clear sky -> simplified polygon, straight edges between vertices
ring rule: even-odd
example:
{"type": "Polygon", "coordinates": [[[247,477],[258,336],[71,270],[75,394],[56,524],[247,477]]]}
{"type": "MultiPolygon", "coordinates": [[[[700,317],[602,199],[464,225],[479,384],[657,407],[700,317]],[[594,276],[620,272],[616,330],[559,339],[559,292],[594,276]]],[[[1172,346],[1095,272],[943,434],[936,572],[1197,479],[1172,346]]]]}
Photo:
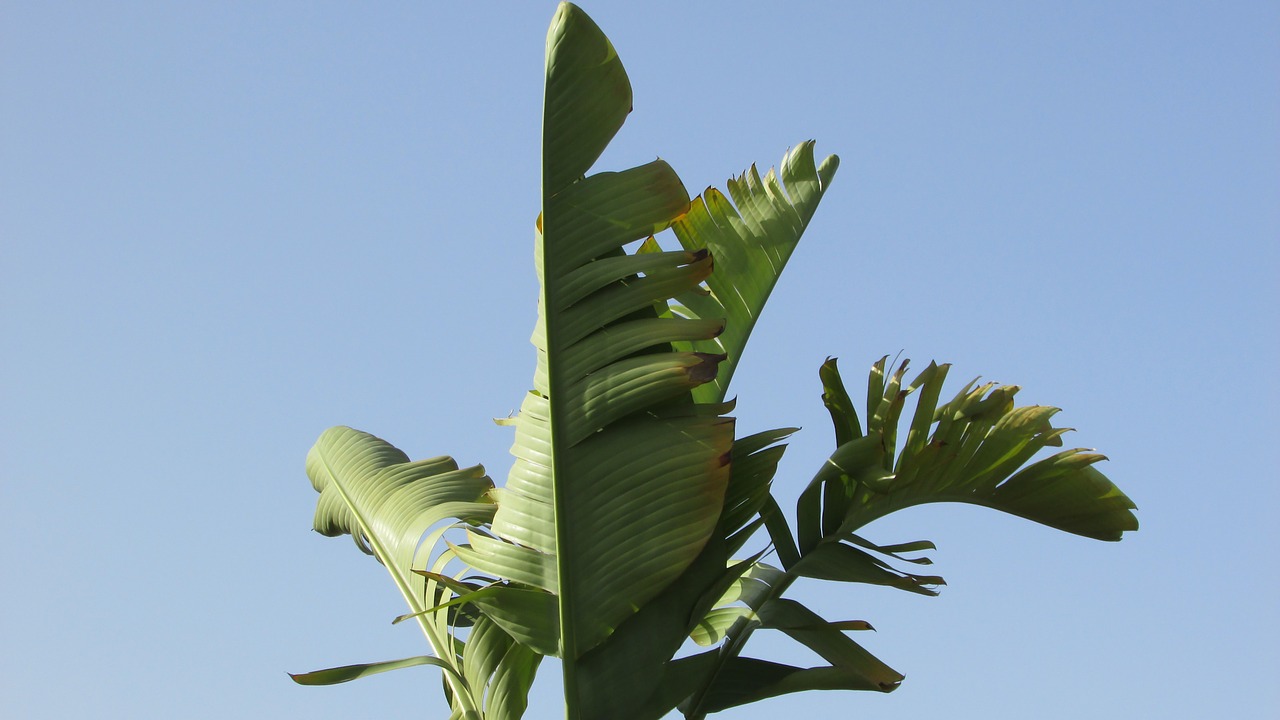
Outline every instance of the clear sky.
{"type": "MultiPolygon", "coordinates": [[[[403,605],[381,568],[350,545],[309,532],[315,496],[301,468],[306,449],[326,426],[345,423],[381,435],[416,457],[449,454],[505,478],[511,432],[490,422],[516,408],[533,375],[533,221],[537,211],[543,43],[554,3],[8,2],[0,13],[0,562],[0,715],[10,718],[305,718],[444,717],[435,669],[409,669],[334,688],[298,688],[284,673],[422,653],[415,628],[389,625],[403,605]]],[[[927,507],[872,525],[866,534],[878,542],[937,541],[934,568],[951,583],[937,599],[866,586],[800,585],[800,596],[832,619],[868,619],[879,632],[859,639],[908,678],[895,694],[818,693],[772,701],[724,717],[997,718],[1258,718],[1279,716],[1276,430],[1280,261],[1280,6],[1273,2],[884,3],[584,2],[627,64],[635,91],[634,113],[598,167],[618,170],[663,156],[695,193],[810,137],[844,164],[763,317],[735,383],[742,431],[801,424],[774,491],[788,508],[833,444],[815,372],[826,355],[838,355],[851,378],[883,353],[953,362],[953,383],[974,376],[1023,385],[1023,401],[1061,406],[1075,443],[1108,453],[1106,470],[1139,505],[1142,530],[1116,545],[1088,541],[973,507],[927,507]]],[[[528,718],[560,717],[554,669],[547,667],[528,718]]]]}

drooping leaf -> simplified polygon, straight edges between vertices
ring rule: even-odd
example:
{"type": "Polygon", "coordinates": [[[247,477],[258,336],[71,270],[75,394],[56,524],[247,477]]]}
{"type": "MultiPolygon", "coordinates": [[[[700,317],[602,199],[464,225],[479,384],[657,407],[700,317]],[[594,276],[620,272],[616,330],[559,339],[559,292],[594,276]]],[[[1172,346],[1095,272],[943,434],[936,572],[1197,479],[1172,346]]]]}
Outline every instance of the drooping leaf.
{"type": "MultiPolygon", "coordinates": [[[[492,517],[495,509],[486,497],[493,485],[482,467],[460,468],[451,458],[441,457],[415,462],[387,442],[349,427],[335,427],[323,432],[307,456],[307,473],[319,495],[313,527],[326,536],[352,535],[361,550],[372,555],[385,566],[411,609],[408,615],[417,621],[437,656],[368,665],[353,666],[300,676],[311,682],[341,682],[409,665],[432,664],[445,668],[446,692],[455,711],[463,717],[481,718],[486,685],[463,680],[461,644],[455,637],[456,614],[443,606],[452,592],[439,573],[452,554],[446,549],[438,559],[430,557],[451,522],[483,523],[492,517]]],[[[528,691],[528,684],[521,688],[507,687],[505,705],[513,707],[523,701],[514,696],[528,691]]],[[[491,673],[514,671],[499,665],[488,668],[491,673]]]]}
{"type": "Polygon", "coordinates": [[[290,678],[298,684],[317,686],[338,684],[393,670],[424,665],[431,665],[441,668],[447,673],[457,673],[456,669],[451,665],[435,657],[425,656],[419,656],[397,660],[344,666],[297,674],[290,674],[290,678]]]}
{"type": "Polygon", "coordinates": [[[706,635],[723,637],[726,641],[707,674],[708,682],[702,683],[681,703],[680,708],[687,718],[697,720],[726,708],[788,693],[818,689],[870,690],[888,692],[897,688],[903,677],[843,633],[850,630],[859,631],[872,629],[865,621],[827,621],[798,602],[780,596],[797,576],[758,562],[721,601],[722,612],[708,615],[715,619],[701,631],[706,635]],[[747,639],[757,628],[779,630],[816,653],[832,665],[827,667],[798,668],[740,656],[747,639]],[[740,601],[746,606],[724,604],[740,601]]]}
{"type": "MultiPolygon", "coordinates": [[[[843,518],[837,530],[823,535],[839,539],[881,516],[909,506],[938,502],[960,502],[982,505],[1085,537],[1117,541],[1124,532],[1138,529],[1133,502],[1093,466],[1105,456],[1079,448],[1065,450],[1039,460],[1033,459],[1043,448],[1060,447],[1066,429],[1054,427],[1049,421],[1060,410],[1042,406],[1017,407],[1013,401],[1019,387],[969,383],[949,403],[937,404],[949,366],[932,364],[905,389],[900,388],[907,366],[905,362],[887,379],[883,360],[872,368],[868,399],[868,436],[877,437],[884,453],[886,473],[867,473],[865,468],[847,468],[840,473],[838,486],[847,489],[842,504],[843,518]],[[896,448],[896,429],[908,395],[918,397],[904,448],[896,448]]],[[[823,384],[840,383],[833,364],[823,384]]],[[[858,441],[853,441],[837,449],[837,455],[858,441]]],[[[814,481],[831,484],[831,476],[814,481]]]]}
{"type": "MultiPolygon", "coordinates": [[[[764,628],[780,630],[812,650],[835,667],[857,676],[875,689],[888,692],[896,688],[904,676],[886,665],[846,635],[840,627],[848,622],[834,623],[828,622],[799,602],[785,598],[776,598],[761,606],[759,614],[764,628]]],[[[863,629],[859,623],[857,629],[863,629]]]]}
{"type": "Polygon", "coordinates": [[[1033,457],[1045,447],[1059,447],[1064,430],[1049,425],[1055,408],[1014,406],[1017,387],[970,383],[949,403],[938,403],[948,366],[932,364],[907,384],[905,362],[890,371],[887,356],[872,365],[867,384],[866,426],[861,428],[834,358],[822,366],[823,399],[835,425],[838,447],[799,497],[794,540],[783,514],[771,498],[760,509],[786,571],[753,585],[744,580],[740,587],[751,588],[751,602],[737,605],[732,591],[706,615],[694,638],[701,643],[723,642],[708,684],[701,686],[680,705],[687,718],[699,720],[713,711],[805,689],[892,690],[902,678],[847,637],[843,631],[870,628],[865,621],[826,621],[782,594],[799,577],[885,585],[930,596],[944,579],[895,569],[886,558],[922,566],[929,559],[902,555],[935,548],[928,540],[879,546],[856,533],[869,522],[894,510],[929,502],[965,502],[988,506],[1088,537],[1112,540],[1137,527],[1133,503],[1093,466],[1102,456],[1082,450],[1067,450],[1037,461],[1033,457]],[[742,649],[754,630],[779,629],[831,662],[829,667],[801,668],[741,656],[742,649]],[[916,398],[903,447],[898,447],[898,429],[913,394],[916,398]]]}
{"type": "Polygon", "coordinates": [[[864,676],[846,667],[832,666],[804,668],[747,657],[736,657],[729,661],[726,671],[717,677],[701,706],[700,716],[782,695],[813,690],[866,690],[886,692],[896,689],[897,684],[882,685],[870,681],[864,676]]]}
{"type": "Polygon", "coordinates": [[[936,546],[930,541],[918,541],[885,545],[877,545],[855,534],[851,533],[840,538],[850,543],[894,558],[898,560],[921,565],[929,565],[933,563],[928,557],[910,558],[905,557],[900,553],[916,552],[927,550],[935,550],[936,546]]]}
{"type": "Polygon", "coordinates": [[[827,580],[885,585],[925,595],[937,595],[936,587],[946,583],[940,576],[921,576],[897,571],[885,562],[848,544],[836,541],[819,543],[795,565],[795,572],[801,576],[827,580]]]}

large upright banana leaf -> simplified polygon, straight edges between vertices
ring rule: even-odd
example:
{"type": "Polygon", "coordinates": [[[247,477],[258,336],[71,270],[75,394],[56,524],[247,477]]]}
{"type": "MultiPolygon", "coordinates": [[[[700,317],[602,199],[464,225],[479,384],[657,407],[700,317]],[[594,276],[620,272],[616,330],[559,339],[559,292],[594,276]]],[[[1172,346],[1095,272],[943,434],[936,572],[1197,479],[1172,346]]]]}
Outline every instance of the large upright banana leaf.
{"type": "Polygon", "coordinates": [[[566,699],[572,717],[581,706],[577,663],[685,572],[701,553],[717,524],[728,483],[734,423],[716,405],[694,404],[689,391],[714,378],[722,355],[673,351],[670,344],[711,339],[723,329],[722,321],[658,317],[653,304],[695,288],[712,272],[709,254],[684,251],[631,255],[623,247],[664,229],[689,208],[689,196],[671,168],[660,160],[626,171],[585,176],[631,109],[630,84],[612,45],[584,13],[565,3],[558,11],[548,35],[543,137],[543,208],[537,240],[537,267],[542,288],[533,343],[538,353],[535,380],[515,423],[514,462],[491,529],[503,542],[483,542],[461,550],[463,559],[479,569],[517,581],[485,608],[494,620],[536,648],[563,658],[566,699]]]}
{"type": "Polygon", "coordinates": [[[756,527],[746,527],[764,499],[785,431],[761,434],[742,446],[731,474],[735,430],[722,401],[728,366],[737,361],[753,322],[835,169],[834,158],[816,168],[810,142],[795,149],[782,163],[786,191],[771,171],[763,181],[754,170],[730,185],[738,210],[714,190],[692,204],[681,181],[661,159],[626,171],[586,174],[632,108],[629,81],[611,44],[584,12],[567,3],[560,6],[548,35],[543,137],[543,188],[536,256],[542,291],[533,343],[537,351],[536,377],[515,421],[514,466],[498,498],[491,536],[478,533],[455,551],[465,563],[510,581],[474,599],[489,617],[531,648],[562,657],[570,717],[635,716],[656,718],[682,699],[679,689],[653,694],[676,673],[670,659],[705,611],[746,566],[728,567],[729,556],[756,527]],[[684,250],[656,252],[651,236],[674,224],[684,250]],[[718,298],[721,274],[743,283],[728,302],[718,298]],[[646,252],[627,251],[647,237],[646,252]]]}

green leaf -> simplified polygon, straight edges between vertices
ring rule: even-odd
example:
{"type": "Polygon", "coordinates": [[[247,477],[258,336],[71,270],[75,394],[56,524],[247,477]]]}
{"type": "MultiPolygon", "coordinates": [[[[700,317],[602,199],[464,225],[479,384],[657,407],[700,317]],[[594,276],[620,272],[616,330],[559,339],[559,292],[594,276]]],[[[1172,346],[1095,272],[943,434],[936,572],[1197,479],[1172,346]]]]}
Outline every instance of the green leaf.
{"type": "Polygon", "coordinates": [[[850,511],[858,486],[881,487],[888,476],[883,471],[885,448],[881,437],[876,433],[862,436],[840,445],[801,494],[797,507],[797,527],[800,552],[807,554],[825,537],[836,533],[850,511]]]}
{"type": "MultiPolygon", "coordinates": [[[[759,614],[765,628],[778,629],[812,650],[832,665],[862,678],[869,688],[885,691],[895,689],[904,677],[886,665],[843,633],[842,627],[850,625],[849,621],[834,623],[828,622],[800,603],[786,598],[778,598],[764,605],[759,614]]],[[[858,630],[866,628],[866,623],[853,623],[858,630]]]]}
{"type": "MultiPolygon", "coordinates": [[[[578,660],[591,653],[590,675],[608,677],[611,666],[631,672],[635,654],[662,648],[668,659],[720,591],[727,553],[743,543],[763,521],[753,520],[770,501],[768,491],[788,431],[761,433],[735,446],[723,390],[762,305],[836,169],[834,157],[815,167],[810,142],[787,154],[780,173],[760,177],[754,169],[728,185],[736,208],[714,189],[693,204],[675,173],[661,159],[623,172],[588,172],[631,108],[630,85],[610,43],[583,12],[562,3],[548,37],[546,94],[544,101],[543,191],[536,257],[542,293],[533,341],[539,357],[532,388],[515,420],[514,464],[505,487],[493,494],[499,505],[489,536],[479,532],[454,552],[479,570],[553,597],[570,706],[577,695],[578,660]],[[663,252],[651,236],[673,224],[684,251],[663,252]],[[678,623],[658,623],[644,611],[651,604],[678,613],[678,623]],[[672,302],[697,304],[700,297],[711,298],[697,313],[672,302]],[[627,254],[626,245],[643,240],[638,252],[627,254]]],[[[510,589],[478,593],[475,603],[517,639],[547,619],[498,607],[510,589]]],[[[655,686],[661,679],[652,673],[634,688],[655,686]]]]}
{"type": "MultiPolygon", "coordinates": [[[[589,168],[620,126],[631,106],[629,81],[610,43],[585,14],[568,3],[560,5],[548,37],[544,127],[542,207],[535,250],[542,291],[533,339],[538,361],[533,384],[515,421],[514,463],[505,487],[494,495],[499,503],[490,534],[476,532],[453,552],[476,569],[507,581],[462,597],[521,643],[538,652],[563,657],[570,709],[585,703],[577,677],[583,657],[594,650],[591,672],[605,675],[634,663],[624,654],[601,647],[679,581],[689,588],[671,597],[686,612],[725,572],[723,555],[698,563],[718,528],[729,484],[733,426],[722,403],[693,404],[692,390],[714,379],[722,354],[673,350],[678,344],[709,341],[723,330],[724,320],[658,316],[669,299],[697,288],[712,273],[712,259],[706,250],[626,252],[626,246],[661,231],[689,210],[689,196],[676,174],[661,159],[625,171],[588,174],[589,168]],[[686,575],[694,567],[703,568],[695,578],[686,575]]],[[[770,475],[767,453],[737,485],[734,509],[744,524],[770,475]]],[[[692,620],[686,615],[662,638],[683,638],[692,620]]],[[[656,647],[669,641],[648,639],[656,647]]]]}
{"type": "MultiPolygon", "coordinates": [[[[578,665],[581,689],[579,709],[583,717],[609,717],[615,720],[655,720],[666,715],[676,704],[702,683],[694,674],[713,671],[719,656],[708,652],[695,664],[690,658],[672,659],[687,638],[697,632],[697,624],[715,605],[744,600],[764,586],[759,580],[773,579],[781,572],[757,562],[763,553],[726,565],[728,548],[735,540],[724,530],[725,518],[693,564],[677,580],[623,624],[602,644],[582,657],[578,665]],[[749,592],[741,591],[742,583],[752,583],[749,592]]],[[[747,444],[749,449],[768,444],[763,434],[747,444]]]]}
{"type": "Polygon", "coordinates": [[[468,636],[463,653],[463,671],[469,688],[488,687],[484,710],[488,720],[513,720],[522,716],[527,706],[528,693],[543,655],[518,642],[486,616],[480,615],[468,636]]]}
{"type": "Polygon", "coordinates": [[[555,569],[550,561],[551,557],[532,549],[508,544],[484,534],[468,530],[469,545],[450,546],[461,561],[477,569],[518,583],[553,592],[557,590],[555,569]]]}
{"type": "Polygon", "coordinates": [[[790,584],[789,576],[766,567],[766,573],[758,576],[763,582],[749,591],[748,604],[758,611],[743,615],[725,631],[728,641],[721,651],[709,683],[701,685],[680,707],[688,718],[702,718],[708,713],[787,693],[816,689],[831,689],[893,691],[904,678],[844,634],[844,630],[869,630],[871,625],[863,621],[828,622],[799,603],[778,596],[790,584]],[[780,630],[827,660],[831,666],[805,669],[738,656],[750,632],[757,627],[780,630]]]}
{"type": "Polygon", "coordinates": [[[704,647],[716,644],[723,640],[728,630],[740,621],[754,618],[755,613],[748,607],[725,607],[714,609],[707,613],[694,629],[690,636],[697,644],[704,647]]]}
{"type": "Polygon", "coordinates": [[[543,591],[499,584],[495,584],[477,590],[459,593],[457,597],[429,609],[435,611],[468,605],[473,605],[482,610],[485,616],[501,627],[517,641],[544,655],[556,656],[559,652],[558,638],[559,634],[555,596],[543,591]]]}
{"type": "Polygon", "coordinates": [[[426,563],[429,546],[424,553],[419,544],[429,529],[444,521],[460,519],[478,522],[491,517],[495,508],[484,499],[493,484],[480,466],[462,469],[448,456],[413,462],[399,450],[379,438],[344,426],[325,430],[307,456],[307,472],[319,496],[313,524],[315,530],[329,537],[351,534],[362,551],[373,555],[386,567],[412,609],[425,610],[421,599],[426,591],[426,580],[412,572],[414,567],[426,563]]]}
{"type": "Polygon", "coordinates": [[[560,3],[552,20],[546,40],[546,74],[544,90],[543,159],[543,186],[555,190],[564,187],[585,174],[612,139],[631,110],[631,85],[615,50],[609,40],[589,16],[571,3],[560,3]]]}
{"type": "Polygon", "coordinates": [[[906,558],[899,553],[937,549],[932,541],[917,541],[881,546],[873,543],[857,535],[850,533],[839,538],[855,545],[881,553],[903,561],[921,565],[929,565],[933,563],[928,557],[914,558],[906,558]]]}
{"type": "Polygon", "coordinates": [[[488,720],[515,720],[523,716],[528,704],[528,695],[543,655],[523,645],[517,643],[511,645],[496,667],[486,700],[485,715],[488,720]]]}
{"type": "Polygon", "coordinates": [[[762,506],[760,511],[771,541],[778,554],[779,560],[785,568],[790,569],[800,560],[800,554],[785,515],[774,498],[770,495],[766,499],[762,506]]]}
{"type": "Polygon", "coordinates": [[[713,534],[712,539],[694,563],[682,576],[621,626],[605,643],[583,656],[579,665],[582,691],[580,710],[583,717],[609,717],[615,720],[655,720],[663,716],[689,693],[678,689],[690,685],[689,673],[708,671],[714,666],[715,654],[693,666],[683,660],[671,660],[700,620],[728,588],[754,567],[758,556],[726,566],[726,543],[721,534],[713,534]],[[680,672],[672,672],[675,666],[685,668],[680,672]]]}
{"type": "Polygon", "coordinates": [[[746,571],[734,580],[717,601],[714,608],[707,613],[689,635],[697,644],[706,646],[720,642],[739,621],[749,621],[759,626],[756,611],[772,600],[774,588],[785,577],[782,571],[765,563],[754,561],[745,566],[746,571]]]}
{"type": "Polygon", "coordinates": [[[457,673],[454,667],[438,658],[427,656],[418,656],[398,660],[345,666],[297,674],[289,674],[292,680],[301,685],[317,686],[338,684],[393,670],[424,665],[431,665],[441,668],[447,673],[457,673]]]}
{"type": "Polygon", "coordinates": [[[708,682],[720,656],[719,650],[712,650],[677,659],[663,665],[663,674],[655,692],[632,713],[619,714],[618,710],[626,706],[615,705],[612,717],[618,720],[637,720],[643,718],[660,718],[665,716],[674,708],[708,682]]]}
{"type": "MultiPolygon", "coordinates": [[[[1061,446],[1066,429],[1054,427],[1050,421],[1059,409],[1040,406],[1017,407],[1013,401],[1019,387],[969,383],[949,402],[938,405],[948,366],[931,364],[904,390],[900,390],[907,362],[886,379],[884,358],[873,367],[868,384],[868,437],[877,437],[886,454],[883,466],[892,472],[877,475],[862,468],[845,467],[840,474],[830,470],[838,455],[865,455],[864,441],[845,442],[813,482],[818,485],[845,489],[840,526],[822,537],[845,538],[875,519],[909,506],[937,502],[961,502],[985,506],[1089,538],[1115,540],[1138,527],[1133,502],[1093,466],[1105,456],[1082,449],[1068,449],[1038,460],[1034,457],[1045,448],[1061,446]],[[906,443],[900,453],[895,449],[894,436],[907,396],[915,394],[917,404],[911,419],[906,443]]],[[[838,380],[838,373],[832,364],[821,373],[825,387],[838,380]]],[[[813,517],[811,496],[797,510],[802,517],[813,517]]]]}
{"type": "MultiPolygon", "coordinates": [[[[455,710],[467,717],[478,717],[483,703],[483,685],[470,686],[463,682],[451,621],[457,616],[443,608],[442,597],[452,592],[437,571],[424,571],[431,559],[430,555],[454,520],[481,523],[492,517],[495,508],[487,499],[493,484],[481,467],[461,468],[449,457],[439,457],[416,462],[388,443],[372,435],[345,427],[337,427],[324,431],[308,454],[306,468],[312,484],[319,494],[313,527],[326,536],[352,535],[361,550],[372,555],[385,566],[410,608],[409,616],[418,622],[437,657],[430,660],[409,659],[398,663],[431,664],[445,667],[448,693],[455,710]]],[[[380,665],[343,667],[349,679],[408,665],[380,665]]],[[[431,567],[440,569],[453,555],[446,549],[431,567]]],[[[310,679],[334,681],[343,674],[309,674],[310,679]]]]}
{"type": "Polygon", "coordinates": [[[731,473],[721,518],[721,532],[731,533],[747,525],[759,512],[769,497],[770,486],[786,447],[784,444],[777,444],[795,432],[797,428],[785,428],[767,431],[734,440],[731,456],[731,473]]]}
{"type": "Polygon", "coordinates": [[[877,685],[850,668],[834,666],[803,668],[747,657],[737,657],[728,662],[725,672],[718,676],[701,709],[703,713],[719,711],[786,694],[812,690],[866,690],[889,692],[897,688],[897,683],[877,685]]]}
{"type": "Polygon", "coordinates": [[[862,430],[855,406],[849,396],[839,375],[836,358],[827,358],[820,369],[823,391],[822,400],[832,418],[837,446],[843,445],[862,436],[862,430]]]}
{"type": "Polygon", "coordinates": [[[725,331],[718,337],[680,347],[727,356],[714,383],[693,391],[698,401],[711,402],[723,400],[751,332],[769,296],[838,168],[839,160],[834,154],[815,165],[813,141],[807,141],[795,147],[783,157],[780,171],[769,170],[762,179],[755,167],[728,182],[729,198],[714,188],[708,188],[672,226],[684,249],[692,251],[710,250],[716,269],[706,283],[710,293],[691,291],[678,295],[676,313],[691,318],[725,318],[725,331]]]}
{"type": "Polygon", "coordinates": [[[860,550],[842,543],[828,541],[820,544],[802,558],[794,569],[798,575],[819,579],[884,585],[924,595],[937,595],[935,587],[946,583],[940,576],[919,576],[896,571],[886,563],[860,550]]]}

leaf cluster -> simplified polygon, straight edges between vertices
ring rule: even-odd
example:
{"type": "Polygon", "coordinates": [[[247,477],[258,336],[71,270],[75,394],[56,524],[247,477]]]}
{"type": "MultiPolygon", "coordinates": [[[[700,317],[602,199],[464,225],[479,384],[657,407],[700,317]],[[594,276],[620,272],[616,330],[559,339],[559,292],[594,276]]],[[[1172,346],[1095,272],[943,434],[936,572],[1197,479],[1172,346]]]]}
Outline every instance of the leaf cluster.
{"type": "Polygon", "coordinates": [[[314,527],[324,535],[347,535],[385,566],[399,588],[431,648],[431,655],[295,675],[302,684],[330,684],[415,665],[440,667],[452,718],[503,720],[522,716],[542,657],[561,659],[568,718],[656,719],[676,708],[690,719],[773,696],[808,690],[894,690],[903,678],[849,635],[872,628],[865,620],[826,620],[785,593],[799,578],[874,584],[932,596],[943,578],[920,573],[928,541],[878,545],[859,534],[875,518],[925,502],[963,502],[985,506],[1088,537],[1112,541],[1137,527],[1132,502],[1094,466],[1103,456],[1081,449],[1058,450],[1065,430],[1051,425],[1056,408],[1015,406],[1017,387],[971,382],[949,401],[941,401],[948,366],[932,364],[908,382],[908,364],[873,363],[860,414],[832,359],[819,372],[837,443],[798,499],[789,518],[771,488],[792,427],[739,436],[727,390],[756,320],[838,168],[837,157],[816,161],[813,142],[800,143],[764,176],[753,167],[728,183],[727,194],[710,187],[695,199],[663,160],[616,172],[589,172],[632,108],[630,83],[612,44],[584,12],[563,2],[548,33],[543,128],[542,211],[537,221],[536,264],[541,290],[533,342],[537,359],[532,386],[512,420],[514,462],[504,485],[497,488],[481,467],[461,468],[448,457],[415,462],[373,435],[340,426],[323,433],[307,458],[307,472],[319,494],[314,527]],[[825,664],[800,668],[744,654],[756,630],[778,631],[815,652],[825,664]],[[747,549],[761,531],[769,539],[764,549],[747,549]]]}

